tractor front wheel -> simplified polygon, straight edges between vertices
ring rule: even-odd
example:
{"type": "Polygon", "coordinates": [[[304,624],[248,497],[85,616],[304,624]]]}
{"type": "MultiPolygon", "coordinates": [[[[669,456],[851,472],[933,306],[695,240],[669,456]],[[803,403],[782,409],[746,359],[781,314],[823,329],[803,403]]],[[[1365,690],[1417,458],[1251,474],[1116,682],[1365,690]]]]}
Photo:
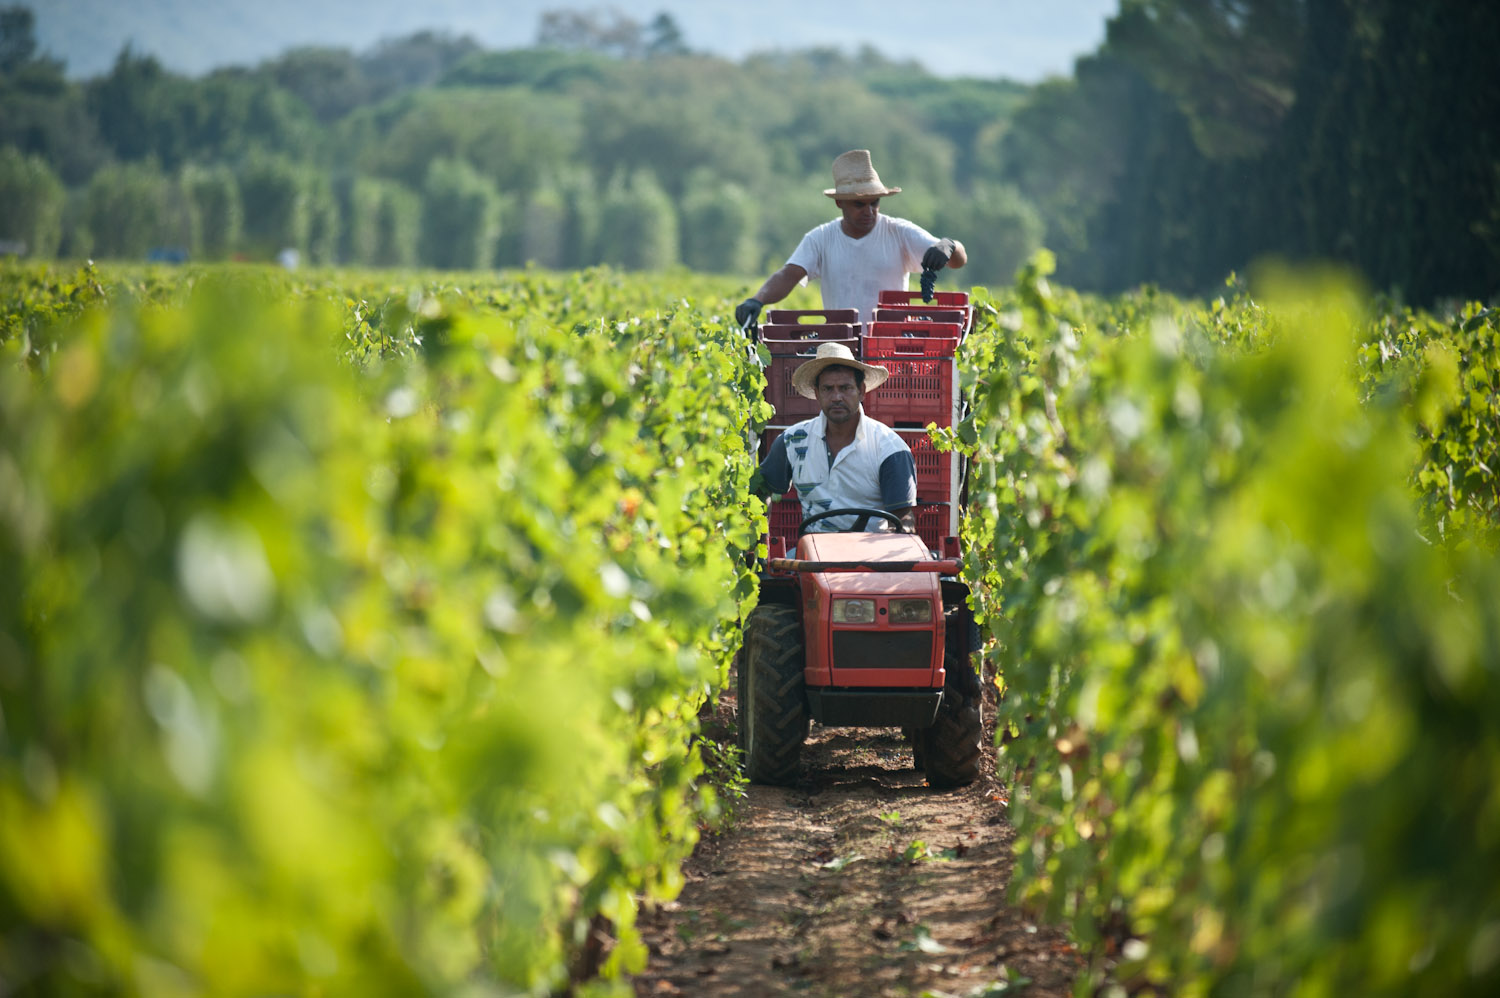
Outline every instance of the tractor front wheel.
{"type": "Polygon", "coordinates": [[[945,664],[947,675],[943,700],[932,726],[914,732],[913,749],[918,768],[924,769],[929,785],[940,788],[953,788],[967,785],[977,779],[981,763],[983,730],[981,708],[982,699],[978,678],[969,662],[949,652],[945,664]]]}
{"type": "Polygon", "coordinates": [[[802,627],[793,608],[764,604],[753,609],[747,623],[737,688],[739,696],[739,737],[747,777],[752,783],[782,785],[792,784],[797,775],[801,751],[809,729],[803,670],[804,657],[802,627]]]}

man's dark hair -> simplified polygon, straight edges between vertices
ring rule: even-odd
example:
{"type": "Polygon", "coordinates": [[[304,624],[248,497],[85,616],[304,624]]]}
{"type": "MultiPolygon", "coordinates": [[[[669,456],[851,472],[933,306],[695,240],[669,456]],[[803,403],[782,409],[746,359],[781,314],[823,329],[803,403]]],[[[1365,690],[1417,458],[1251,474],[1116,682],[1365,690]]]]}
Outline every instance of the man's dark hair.
{"type": "Polygon", "coordinates": [[[820,387],[823,376],[832,371],[844,370],[852,374],[858,388],[863,392],[865,388],[865,373],[863,369],[842,364],[831,364],[819,371],[814,383],[815,390],[820,387]]]}

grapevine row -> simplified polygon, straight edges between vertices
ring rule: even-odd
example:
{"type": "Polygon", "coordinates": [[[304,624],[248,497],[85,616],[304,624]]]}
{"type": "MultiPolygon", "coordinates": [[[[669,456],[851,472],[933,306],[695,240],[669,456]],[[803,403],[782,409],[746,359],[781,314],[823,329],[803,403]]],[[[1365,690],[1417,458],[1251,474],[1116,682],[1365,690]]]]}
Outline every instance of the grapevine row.
{"type": "Polygon", "coordinates": [[[950,439],[974,459],[966,547],[1001,684],[1002,767],[1016,784],[1010,812],[1019,833],[1015,893],[1069,923],[1094,955],[1093,975],[1138,993],[1257,995],[1483,994],[1500,982],[1500,886],[1478,872],[1500,866],[1500,652],[1496,427],[1500,427],[1500,321],[1475,305],[1447,321],[1395,311],[1374,317],[1347,281],[1269,275],[1261,293],[1193,306],[1146,293],[1102,304],[1051,290],[1040,258],[1008,294],[988,299],[964,360],[975,416],[950,439]]]}
{"type": "Polygon", "coordinates": [[[187,282],[83,272],[11,280],[0,371],[0,963],[0,980],[23,989],[151,993],[446,993],[481,980],[515,993],[549,994],[599,969],[610,979],[645,960],[632,923],[639,898],[674,894],[681,862],[716,809],[692,741],[700,708],[723,682],[754,583],[740,552],[755,545],[763,510],[746,492],[752,465],[744,442],[760,375],[733,333],[709,312],[607,273],[403,287],[198,272],[187,282]],[[45,296],[52,317],[13,303],[49,282],[72,291],[45,296]]]}

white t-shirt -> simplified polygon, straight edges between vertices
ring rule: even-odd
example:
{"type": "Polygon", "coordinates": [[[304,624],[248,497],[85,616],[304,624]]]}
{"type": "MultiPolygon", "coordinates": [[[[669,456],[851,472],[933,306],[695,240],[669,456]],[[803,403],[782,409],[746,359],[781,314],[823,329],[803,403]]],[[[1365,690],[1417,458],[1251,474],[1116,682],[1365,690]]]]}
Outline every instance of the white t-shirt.
{"type": "Polygon", "coordinates": [[[938,240],[914,222],[881,214],[872,231],[860,239],[852,239],[842,231],[841,219],[836,219],[808,231],[787,262],[806,270],[809,279],[820,280],[823,308],[858,308],[861,322],[872,322],[875,304],[880,290],[908,289],[908,274],[921,272],[921,257],[938,240]]]}

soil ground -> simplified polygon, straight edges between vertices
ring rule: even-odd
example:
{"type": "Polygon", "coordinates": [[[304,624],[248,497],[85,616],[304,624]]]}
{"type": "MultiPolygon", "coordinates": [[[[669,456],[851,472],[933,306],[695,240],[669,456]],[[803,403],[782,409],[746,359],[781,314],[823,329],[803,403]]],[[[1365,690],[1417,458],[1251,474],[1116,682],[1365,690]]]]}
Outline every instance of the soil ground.
{"type": "MultiPolygon", "coordinates": [[[[1007,790],[990,775],[959,791],[928,788],[899,729],[832,729],[815,725],[804,750],[801,782],[790,788],[752,786],[730,832],[705,839],[685,866],[686,886],[676,901],[641,915],[640,926],[651,952],[648,968],[633,981],[637,996],[711,995],[732,998],[790,995],[848,998],[1023,995],[1027,998],[1066,998],[1082,963],[1060,930],[1040,924],[1007,902],[1014,834],[1006,817],[1007,790]]],[[[991,748],[982,772],[995,770],[991,748]]],[[[720,710],[734,711],[731,695],[720,710]]]]}

